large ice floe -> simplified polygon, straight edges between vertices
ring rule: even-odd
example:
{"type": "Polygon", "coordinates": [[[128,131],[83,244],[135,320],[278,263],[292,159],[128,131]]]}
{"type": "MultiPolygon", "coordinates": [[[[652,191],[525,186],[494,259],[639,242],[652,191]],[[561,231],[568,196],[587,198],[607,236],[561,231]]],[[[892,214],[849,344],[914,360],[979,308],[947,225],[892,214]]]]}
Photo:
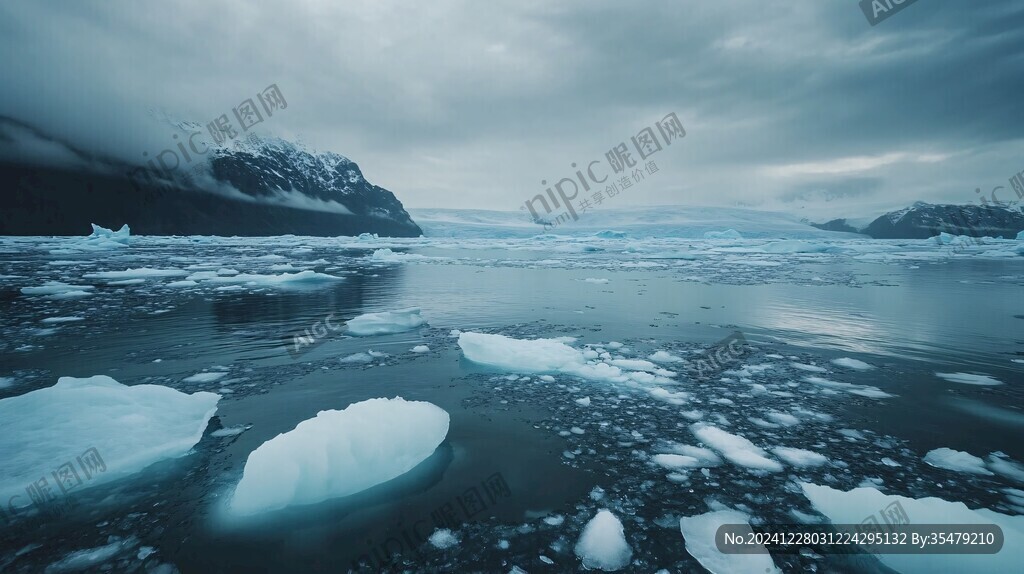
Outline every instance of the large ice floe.
{"type": "Polygon", "coordinates": [[[749,516],[737,510],[723,509],[695,516],[681,518],[679,522],[680,530],[684,538],[686,550],[692,556],[707,570],[716,574],[775,573],[780,572],[765,549],[765,553],[743,554],[726,554],[719,551],[715,542],[716,531],[722,526],[727,524],[738,525],[747,525],[748,531],[735,531],[745,536],[753,531],[749,527],[749,516]]]}
{"type": "Polygon", "coordinates": [[[368,336],[399,333],[411,330],[426,324],[426,320],[421,316],[419,308],[413,307],[399,310],[362,314],[352,319],[347,322],[347,330],[350,334],[358,336],[368,336]]]}
{"type": "Polygon", "coordinates": [[[593,349],[582,351],[567,344],[575,341],[573,337],[528,339],[517,339],[501,335],[467,332],[461,332],[458,343],[467,359],[488,366],[519,373],[559,373],[596,381],[618,382],[665,383],[675,382],[670,378],[676,373],[662,369],[650,361],[613,359],[606,352],[603,358],[599,352],[593,349]]]}
{"type": "Polygon", "coordinates": [[[574,549],[577,556],[581,558],[583,566],[588,569],[598,569],[606,571],[614,571],[619,570],[629,565],[633,552],[625,538],[623,525],[615,515],[607,509],[599,511],[585,526],[574,549]]]}
{"type": "Polygon", "coordinates": [[[817,511],[823,514],[834,524],[861,524],[866,514],[875,513],[895,503],[900,504],[911,524],[996,524],[1002,529],[1004,537],[1003,548],[997,554],[878,554],[877,558],[886,566],[904,574],[947,572],[1019,572],[1024,560],[1024,516],[1009,516],[986,509],[969,509],[963,502],[952,502],[933,497],[917,499],[885,494],[872,487],[862,487],[845,492],[825,486],[801,483],[802,491],[817,511]]]}
{"type": "Polygon", "coordinates": [[[63,377],[53,386],[0,401],[0,420],[4,428],[0,436],[0,456],[5,462],[5,471],[0,479],[0,499],[21,507],[31,504],[24,492],[27,486],[69,464],[76,469],[84,487],[91,487],[135,473],[160,460],[184,456],[200,440],[209,420],[215,413],[220,396],[209,392],[186,394],[164,386],[146,384],[126,386],[107,376],[98,375],[87,378],[63,377]]]}
{"type": "Polygon", "coordinates": [[[310,504],[357,493],[402,475],[429,457],[444,440],[449,428],[449,416],[446,411],[429,402],[409,401],[397,397],[393,399],[376,398],[349,405],[346,409],[321,411],[314,418],[301,422],[292,430],[267,441],[250,454],[231,502],[231,510],[237,514],[248,515],[281,509],[289,506],[310,504]]]}

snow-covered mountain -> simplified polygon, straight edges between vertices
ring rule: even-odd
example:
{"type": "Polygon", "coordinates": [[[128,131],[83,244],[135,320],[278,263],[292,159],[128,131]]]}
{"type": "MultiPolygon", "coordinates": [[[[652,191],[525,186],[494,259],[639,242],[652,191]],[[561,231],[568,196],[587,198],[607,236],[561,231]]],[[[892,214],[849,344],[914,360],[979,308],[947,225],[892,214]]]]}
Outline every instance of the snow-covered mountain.
{"type": "Polygon", "coordinates": [[[355,162],[331,152],[316,153],[282,140],[260,140],[232,148],[212,148],[204,159],[194,158],[169,174],[88,155],[72,145],[29,126],[0,118],[0,186],[6,192],[0,196],[0,235],[80,235],[88,232],[91,223],[115,229],[127,223],[134,233],[145,235],[216,235],[264,236],[285,234],[331,236],[376,233],[383,236],[415,237],[422,233],[392,192],[368,182],[355,162]],[[26,149],[26,139],[62,149],[80,160],[55,166],[44,163],[20,160],[6,148],[26,149]]]}
{"type": "Polygon", "coordinates": [[[608,207],[579,214],[579,220],[545,226],[531,221],[525,212],[439,209],[409,209],[413,216],[423,229],[426,236],[504,237],[526,237],[546,233],[570,235],[590,235],[604,231],[624,233],[632,237],[658,237],[703,238],[707,232],[720,232],[733,229],[746,238],[836,238],[836,233],[818,229],[794,216],[782,213],[732,208],[672,206],[618,208],[608,207]]]}
{"type": "Polygon", "coordinates": [[[819,229],[837,231],[854,231],[880,239],[918,239],[934,237],[942,232],[977,237],[1000,237],[1012,239],[1024,228],[1024,213],[1019,206],[1003,207],[999,206],[932,204],[917,201],[912,206],[884,214],[860,229],[843,219],[833,220],[823,224],[812,224],[819,229]]]}

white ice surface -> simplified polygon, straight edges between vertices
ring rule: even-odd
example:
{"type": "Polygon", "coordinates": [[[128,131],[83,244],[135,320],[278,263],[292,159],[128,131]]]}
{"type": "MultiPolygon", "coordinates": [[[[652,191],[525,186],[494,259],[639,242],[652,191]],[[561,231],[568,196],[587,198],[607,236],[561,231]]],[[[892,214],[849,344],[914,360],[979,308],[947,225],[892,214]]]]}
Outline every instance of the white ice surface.
{"type": "Polygon", "coordinates": [[[298,505],[311,504],[360,492],[404,474],[429,457],[444,440],[449,428],[449,414],[442,409],[428,402],[410,401],[398,397],[393,399],[376,398],[352,404],[345,409],[320,411],[316,417],[301,422],[292,430],[267,441],[250,454],[231,502],[231,509],[238,514],[253,514],[298,505]]]}
{"type": "Polygon", "coordinates": [[[420,315],[420,309],[414,307],[398,310],[364,314],[347,321],[347,331],[351,334],[358,336],[367,336],[398,333],[411,330],[426,324],[426,320],[420,315]]]}
{"type": "Polygon", "coordinates": [[[887,495],[872,487],[862,487],[846,492],[815,484],[801,483],[802,490],[817,511],[825,515],[834,524],[858,524],[898,501],[912,524],[998,524],[1004,532],[1004,545],[997,554],[881,554],[875,555],[886,566],[904,574],[968,573],[977,572],[1019,572],[1024,560],[1024,516],[1009,516],[986,509],[969,509],[963,502],[952,502],[936,498],[915,499],[893,495],[887,495]]]}
{"type": "Polygon", "coordinates": [[[835,359],[831,361],[834,365],[846,368],[860,371],[864,371],[873,369],[873,366],[865,362],[856,359],[844,358],[835,359]]]}
{"type": "Polygon", "coordinates": [[[935,467],[953,471],[984,475],[992,475],[992,472],[986,469],[983,459],[965,452],[943,447],[932,450],[925,455],[924,460],[927,464],[935,467]]]}
{"type": "Polygon", "coordinates": [[[935,372],[936,376],[950,382],[980,386],[997,386],[1003,383],[990,376],[978,374],[964,373],[941,373],[935,372]]]}
{"type": "MultiPolygon", "coordinates": [[[[749,517],[745,513],[735,510],[721,510],[690,517],[680,518],[680,530],[684,538],[686,551],[697,560],[706,569],[715,574],[775,574],[779,572],[769,554],[726,554],[719,551],[715,542],[715,535],[720,526],[727,524],[745,524],[749,528],[749,517]]],[[[753,531],[744,529],[738,532],[745,536],[753,531]]]]}
{"type": "Polygon", "coordinates": [[[782,464],[768,458],[766,452],[744,437],[732,434],[705,423],[695,423],[689,427],[696,438],[734,464],[753,470],[775,472],[783,470],[782,464]]]}
{"type": "Polygon", "coordinates": [[[13,496],[16,507],[30,504],[24,489],[42,476],[48,476],[66,462],[79,467],[77,458],[94,447],[107,468],[84,481],[81,486],[90,487],[135,473],[160,460],[184,456],[201,438],[209,420],[215,412],[220,395],[200,391],[190,395],[159,385],[123,385],[108,376],[99,375],[88,378],[63,377],[53,386],[0,401],[0,418],[3,430],[0,434],[0,455],[5,461],[5,471],[0,477],[0,499],[7,501],[13,496]]]}
{"type": "Polygon", "coordinates": [[[629,565],[633,552],[625,538],[623,525],[613,513],[603,508],[586,524],[574,549],[576,555],[581,558],[584,567],[588,569],[599,569],[605,571],[617,571],[629,565]]]}

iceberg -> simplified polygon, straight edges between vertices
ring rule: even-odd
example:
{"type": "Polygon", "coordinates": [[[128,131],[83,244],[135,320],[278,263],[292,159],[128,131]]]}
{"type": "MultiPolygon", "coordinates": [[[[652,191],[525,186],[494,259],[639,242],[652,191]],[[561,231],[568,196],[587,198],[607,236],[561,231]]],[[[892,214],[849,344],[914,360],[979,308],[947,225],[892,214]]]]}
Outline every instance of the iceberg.
{"type": "Polygon", "coordinates": [[[55,385],[0,401],[0,419],[3,423],[3,431],[0,435],[0,456],[5,460],[6,470],[0,481],[0,499],[13,502],[16,507],[30,504],[25,492],[27,486],[67,464],[77,469],[83,487],[91,487],[133,474],[160,460],[185,456],[201,438],[210,418],[215,414],[220,396],[209,392],[186,394],[164,386],[147,384],[126,386],[107,376],[99,375],[87,378],[61,377],[55,385]]]}
{"type": "Polygon", "coordinates": [[[816,510],[827,517],[834,524],[860,524],[874,516],[879,523],[885,523],[876,516],[884,509],[898,503],[913,524],[996,524],[1003,530],[1004,542],[1002,549],[996,554],[877,554],[877,558],[886,566],[904,574],[947,572],[1017,572],[1024,561],[1024,516],[1009,516],[986,509],[971,510],[963,502],[952,502],[933,497],[916,499],[895,495],[887,495],[872,487],[861,487],[845,492],[824,486],[801,482],[802,491],[816,510]]]}
{"type": "Polygon", "coordinates": [[[77,248],[88,250],[94,250],[117,249],[127,247],[130,241],[130,227],[125,223],[117,232],[91,223],[92,233],[83,239],[77,240],[77,248]]]}
{"type": "Polygon", "coordinates": [[[588,569],[599,569],[605,571],[616,571],[628,566],[632,558],[632,550],[625,538],[623,525],[615,515],[608,510],[604,509],[598,512],[585,526],[574,549],[577,556],[581,558],[584,567],[588,569]]]}
{"type": "Polygon", "coordinates": [[[400,476],[427,459],[444,440],[449,430],[449,416],[446,411],[429,402],[409,401],[397,397],[393,399],[376,398],[352,404],[343,410],[327,410],[319,412],[316,417],[301,422],[292,430],[267,441],[250,454],[230,505],[231,511],[241,515],[251,515],[297,505],[312,504],[357,493],[400,476]]]}
{"type": "Polygon", "coordinates": [[[392,311],[362,314],[352,319],[347,322],[347,329],[350,334],[358,336],[367,336],[398,333],[408,331],[426,324],[426,320],[421,317],[419,308],[414,307],[392,311]]]}

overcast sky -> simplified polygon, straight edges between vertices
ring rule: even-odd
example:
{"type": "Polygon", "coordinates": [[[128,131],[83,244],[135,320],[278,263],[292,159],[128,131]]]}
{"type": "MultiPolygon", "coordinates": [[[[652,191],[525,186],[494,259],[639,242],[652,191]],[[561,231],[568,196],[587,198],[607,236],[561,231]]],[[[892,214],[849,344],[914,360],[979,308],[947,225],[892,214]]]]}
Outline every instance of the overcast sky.
{"type": "Polygon", "coordinates": [[[740,206],[788,211],[817,219],[872,214],[916,201],[976,203],[975,188],[1013,199],[1007,179],[1024,168],[1024,3],[1019,0],[920,0],[872,28],[854,0],[674,0],[655,4],[602,1],[415,1],[357,0],[310,2],[143,2],[135,1],[10,1],[0,4],[0,112],[38,125],[87,149],[137,162],[172,145],[173,130],[161,116],[206,123],[276,82],[289,105],[259,126],[260,131],[351,157],[370,181],[394,191],[406,206],[516,210],[551,181],[572,176],[571,163],[586,165],[672,111],[678,115],[688,135],[651,157],[660,170],[616,200],[624,207],[667,204],[740,206]]]}

